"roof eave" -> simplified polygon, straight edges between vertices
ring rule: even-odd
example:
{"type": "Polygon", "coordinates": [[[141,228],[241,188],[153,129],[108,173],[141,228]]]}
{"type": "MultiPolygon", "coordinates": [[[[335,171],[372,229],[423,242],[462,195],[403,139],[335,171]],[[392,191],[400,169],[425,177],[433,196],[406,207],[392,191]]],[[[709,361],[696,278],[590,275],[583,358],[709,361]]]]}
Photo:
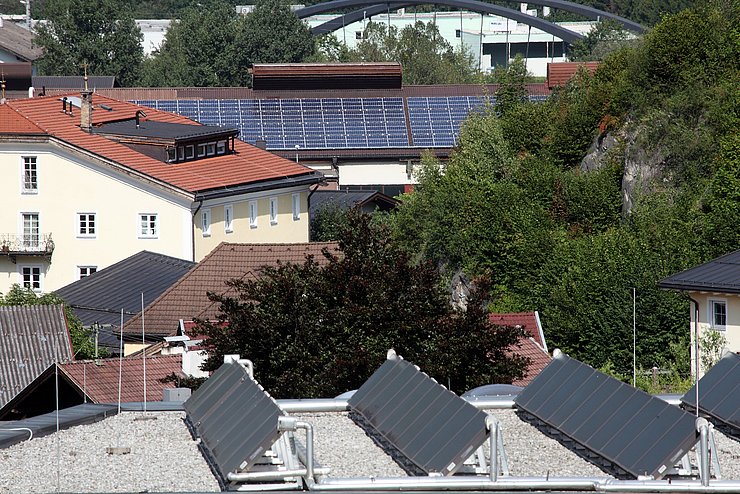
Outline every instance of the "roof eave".
{"type": "Polygon", "coordinates": [[[323,180],[323,176],[320,172],[312,171],[298,175],[283,177],[276,179],[270,179],[258,182],[222,187],[215,189],[209,189],[195,192],[195,201],[215,199],[242,194],[258,192],[271,189],[275,189],[314,184],[319,183],[323,180]]]}
{"type": "Polygon", "coordinates": [[[698,292],[712,292],[734,294],[740,294],[740,287],[730,287],[713,284],[698,284],[664,281],[658,282],[658,287],[667,290],[685,291],[698,292]]]}

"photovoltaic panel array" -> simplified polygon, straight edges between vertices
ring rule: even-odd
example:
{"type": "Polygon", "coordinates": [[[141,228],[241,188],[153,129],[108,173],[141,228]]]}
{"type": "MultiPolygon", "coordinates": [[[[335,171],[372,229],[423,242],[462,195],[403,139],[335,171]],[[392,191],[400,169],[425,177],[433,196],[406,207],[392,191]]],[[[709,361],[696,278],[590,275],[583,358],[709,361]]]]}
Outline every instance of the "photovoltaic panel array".
{"type": "Polygon", "coordinates": [[[386,361],[357,391],[349,400],[349,405],[355,419],[357,413],[361,418],[360,425],[370,430],[372,436],[385,447],[389,446],[406,460],[402,465],[413,464],[410,473],[421,475],[437,472],[448,476],[460,468],[465,460],[486,440],[486,414],[442,386],[407,361],[394,358],[386,361]]]}
{"type": "Polygon", "coordinates": [[[207,125],[226,125],[239,127],[241,140],[254,144],[259,138],[266,139],[267,149],[282,150],[293,149],[297,146],[302,149],[381,148],[408,147],[409,143],[402,97],[384,98],[329,98],[273,99],[207,100],[139,100],[134,103],[182,115],[207,125]]]}
{"type": "MultiPolygon", "coordinates": [[[[701,412],[705,413],[724,426],[728,427],[733,436],[740,436],[740,356],[728,351],[699,381],[699,408],[701,412]]],[[[682,402],[691,409],[696,409],[696,384],[682,398],[682,402]]]]}
{"type": "Polygon", "coordinates": [[[616,467],[611,471],[621,477],[648,475],[658,478],[663,477],[675,463],[695,445],[698,439],[694,418],[687,412],[623,383],[563,354],[559,354],[515,399],[516,406],[530,416],[535,424],[540,421],[616,467]]]}
{"type": "Polygon", "coordinates": [[[486,103],[495,103],[495,98],[486,98],[479,96],[454,96],[450,97],[411,97],[407,98],[408,109],[414,147],[452,147],[456,145],[461,125],[470,112],[481,110],[486,103]]]}
{"type": "Polygon", "coordinates": [[[228,473],[238,469],[242,470],[251,467],[279,437],[278,426],[278,417],[284,414],[274,400],[249,375],[241,365],[232,362],[223,364],[184,404],[188,421],[202,441],[201,445],[205,447],[206,453],[224,482],[228,473]]]}

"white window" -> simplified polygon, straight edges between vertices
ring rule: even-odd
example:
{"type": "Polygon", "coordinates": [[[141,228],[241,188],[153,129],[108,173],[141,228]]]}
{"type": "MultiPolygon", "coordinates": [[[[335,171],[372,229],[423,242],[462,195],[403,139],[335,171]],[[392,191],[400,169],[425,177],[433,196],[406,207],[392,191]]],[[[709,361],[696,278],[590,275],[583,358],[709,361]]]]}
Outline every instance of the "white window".
{"type": "Polygon", "coordinates": [[[42,288],[41,279],[42,281],[41,270],[40,266],[29,265],[31,266],[22,266],[18,269],[20,270],[21,284],[24,288],[29,288],[35,292],[40,292],[42,288]]]}
{"type": "Polygon", "coordinates": [[[89,276],[97,271],[97,266],[78,266],[79,279],[85,278],[85,277],[89,276]]]}
{"type": "Polygon", "coordinates": [[[253,228],[257,228],[258,224],[258,205],[257,201],[250,201],[249,205],[249,209],[250,227],[253,228]]]}
{"type": "Polygon", "coordinates": [[[270,224],[273,225],[277,224],[278,220],[278,200],[276,197],[272,197],[269,199],[270,209],[269,208],[270,216],[270,224]]]}
{"type": "Polygon", "coordinates": [[[157,214],[145,213],[147,214],[139,214],[139,238],[158,238],[158,218],[157,214]]]}
{"type": "Polygon", "coordinates": [[[211,218],[211,210],[206,208],[201,211],[202,228],[202,232],[203,236],[210,236],[211,218]]]}
{"type": "Polygon", "coordinates": [[[93,213],[78,213],[78,230],[77,232],[79,237],[96,237],[96,215],[93,213]]]}
{"type": "Polygon", "coordinates": [[[212,156],[216,154],[216,143],[214,142],[212,143],[208,143],[207,146],[207,150],[206,154],[209,156],[212,156]]]}
{"type": "Polygon", "coordinates": [[[190,159],[194,158],[195,153],[194,146],[195,145],[189,145],[185,147],[185,157],[186,159],[190,159]]]}
{"type": "Polygon", "coordinates": [[[40,244],[39,217],[39,213],[22,213],[23,231],[23,247],[32,249],[37,248],[41,245],[40,244]]]}
{"type": "Polygon", "coordinates": [[[38,191],[37,159],[38,158],[34,156],[23,156],[23,193],[32,194],[36,194],[38,191]]]}
{"type": "Polygon", "coordinates": [[[710,311],[709,318],[712,328],[719,330],[725,330],[727,323],[727,304],[725,300],[709,300],[709,309],[710,311]]]}
{"type": "Polygon", "coordinates": [[[226,233],[229,233],[233,232],[233,205],[224,205],[224,228],[226,233]]]}
{"type": "Polygon", "coordinates": [[[206,156],[206,144],[198,144],[198,152],[197,156],[199,157],[203,157],[206,156]]]}
{"type": "Polygon", "coordinates": [[[226,141],[218,141],[216,145],[216,150],[217,154],[222,155],[220,154],[225,154],[226,150],[226,141]]]}
{"type": "Polygon", "coordinates": [[[292,194],[292,206],[293,220],[299,220],[300,218],[300,194],[296,193],[297,194],[292,194]]]}

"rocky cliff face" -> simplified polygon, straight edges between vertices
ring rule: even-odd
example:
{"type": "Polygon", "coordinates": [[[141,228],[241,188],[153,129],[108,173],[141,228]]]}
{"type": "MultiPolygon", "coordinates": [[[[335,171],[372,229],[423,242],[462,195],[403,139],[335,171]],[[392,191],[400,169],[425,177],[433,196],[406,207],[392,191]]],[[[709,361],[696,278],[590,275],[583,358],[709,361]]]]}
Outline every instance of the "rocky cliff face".
{"type": "Polygon", "coordinates": [[[651,190],[655,181],[663,178],[663,165],[665,157],[659,148],[649,149],[646,142],[641,138],[642,134],[646,129],[640,125],[633,125],[629,122],[620,128],[597,137],[581,163],[580,168],[582,172],[599,169],[611,162],[618,161],[622,167],[623,171],[621,188],[622,192],[622,214],[627,217],[633,208],[636,196],[640,194],[651,190]]]}

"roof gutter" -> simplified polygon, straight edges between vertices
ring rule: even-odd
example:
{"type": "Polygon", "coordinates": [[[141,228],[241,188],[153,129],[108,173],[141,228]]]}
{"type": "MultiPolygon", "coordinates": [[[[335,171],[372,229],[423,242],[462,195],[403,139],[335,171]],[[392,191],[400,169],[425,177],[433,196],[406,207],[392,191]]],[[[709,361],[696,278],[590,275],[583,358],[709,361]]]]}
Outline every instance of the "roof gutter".
{"type": "Polygon", "coordinates": [[[279,188],[285,188],[295,186],[318,184],[323,179],[323,175],[319,172],[312,171],[305,174],[293,177],[285,177],[280,179],[248,184],[239,185],[234,187],[227,187],[199,192],[195,194],[195,201],[202,201],[232,196],[239,194],[244,194],[264,191],[279,188]]]}
{"type": "Polygon", "coordinates": [[[192,257],[192,261],[196,263],[196,252],[195,229],[196,227],[195,218],[197,214],[200,210],[203,204],[204,199],[195,197],[198,202],[198,206],[192,213],[192,220],[191,237],[192,257]]]}

